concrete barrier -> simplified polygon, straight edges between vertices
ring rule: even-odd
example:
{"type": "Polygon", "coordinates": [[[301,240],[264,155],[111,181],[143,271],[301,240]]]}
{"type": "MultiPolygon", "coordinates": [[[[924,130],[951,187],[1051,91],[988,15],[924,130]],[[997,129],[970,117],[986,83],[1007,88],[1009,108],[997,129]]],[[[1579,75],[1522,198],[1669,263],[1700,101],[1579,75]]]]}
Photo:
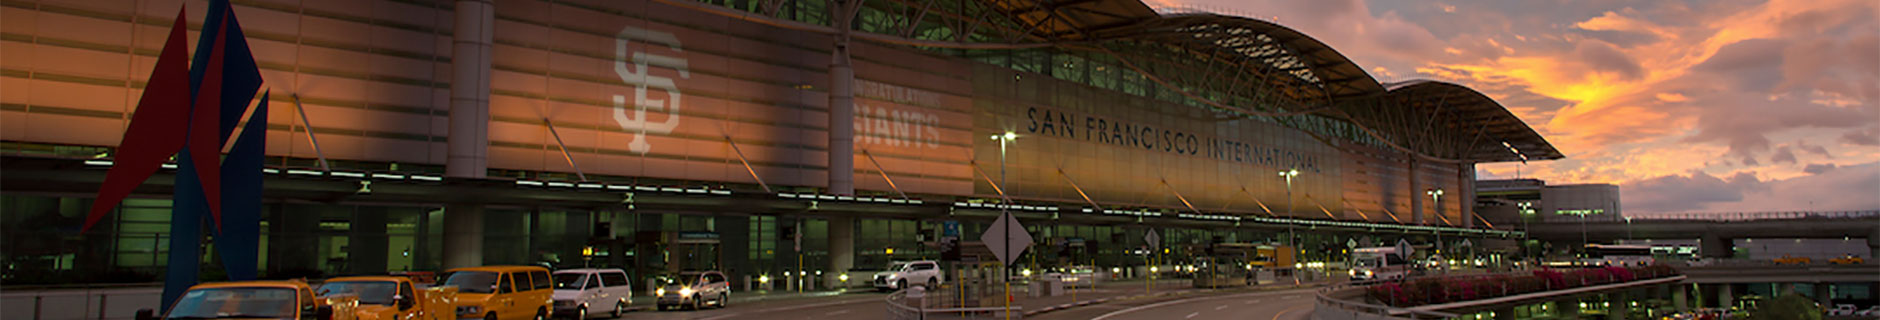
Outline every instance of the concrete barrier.
{"type": "Polygon", "coordinates": [[[109,319],[134,319],[135,312],[140,309],[157,309],[162,291],[161,287],[138,287],[132,288],[10,290],[0,293],[0,320],[86,320],[109,319]]]}

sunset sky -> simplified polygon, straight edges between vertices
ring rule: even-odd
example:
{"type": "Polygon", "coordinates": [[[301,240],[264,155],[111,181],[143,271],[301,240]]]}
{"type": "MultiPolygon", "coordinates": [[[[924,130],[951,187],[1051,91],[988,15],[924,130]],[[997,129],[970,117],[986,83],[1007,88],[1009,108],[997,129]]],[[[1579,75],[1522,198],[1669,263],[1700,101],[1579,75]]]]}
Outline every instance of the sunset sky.
{"type": "Polygon", "coordinates": [[[1274,21],[1327,42],[1383,82],[1430,78],[1472,86],[1501,102],[1566,154],[1565,160],[1479,166],[1478,175],[1484,179],[1520,177],[1546,179],[1550,184],[1620,183],[1625,213],[1880,209],[1880,17],[1880,0],[1567,1],[1452,0],[1437,1],[1343,0],[1147,0],[1152,6],[1189,8],[1274,21]]]}

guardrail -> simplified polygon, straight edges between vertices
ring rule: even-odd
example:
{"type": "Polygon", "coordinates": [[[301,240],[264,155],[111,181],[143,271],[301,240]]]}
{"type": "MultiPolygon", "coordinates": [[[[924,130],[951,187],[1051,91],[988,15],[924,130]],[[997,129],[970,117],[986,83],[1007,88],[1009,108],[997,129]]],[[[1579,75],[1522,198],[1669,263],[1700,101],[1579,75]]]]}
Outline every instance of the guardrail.
{"type": "Polygon", "coordinates": [[[1880,217],[1880,210],[1867,210],[1865,211],[1796,211],[1774,212],[1705,212],[1683,213],[1659,213],[1625,214],[1626,218],[1639,221],[1650,220],[1716,221],[1745,221],[1768,220],[1817,219],[1852,219],[1880,217]]]}
{"type": "Polygon", "coordinates": [[[929,294],[919,287],[894,291],[884,298],[889,319],[902,320],[951,319],[1023,319],[1023,306],[999,307],[933,307],[928,298],[938,293],[929,294]],[[909,293],[915,291],[916,298],[908,298],[909,293]]]}

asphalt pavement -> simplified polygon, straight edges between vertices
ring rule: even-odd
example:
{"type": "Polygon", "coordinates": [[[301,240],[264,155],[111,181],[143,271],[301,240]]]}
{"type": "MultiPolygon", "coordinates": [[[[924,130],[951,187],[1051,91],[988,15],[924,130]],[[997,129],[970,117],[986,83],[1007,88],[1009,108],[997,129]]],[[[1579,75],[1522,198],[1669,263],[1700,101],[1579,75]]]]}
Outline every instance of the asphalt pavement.
{"type": "Polygon", "coordinates": [[[1308,319],[1313,305],[1314,288],[1273,291],[1219,290],[1201,293],[1119,301],[1070,309],[1028,317],[1032,319],[1146,320],[1189,319],[1246,319],[1271,320],[1308,319]]]}

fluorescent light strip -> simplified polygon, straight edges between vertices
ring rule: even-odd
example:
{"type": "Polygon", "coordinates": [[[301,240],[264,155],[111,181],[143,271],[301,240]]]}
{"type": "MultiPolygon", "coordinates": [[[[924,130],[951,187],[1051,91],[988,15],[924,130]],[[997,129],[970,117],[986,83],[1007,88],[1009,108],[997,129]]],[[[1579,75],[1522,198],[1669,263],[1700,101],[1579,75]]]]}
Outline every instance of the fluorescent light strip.
{"type": "Polygon", "coordinates": [[[175,164],[166,163],[161,165],[161,168],[166,169],[176,169],[179,167],[175,164]]]}
{"type": "Polygon", "coordinates": [[[519,180],[515,182],[519,185],[532,186],[540,186],[544,185],[542,182],[538,181],[523,180],[519,180]]]}
{"type": "Polygon", "coordinates": [[[264,168],[263,167],[262,172],[266,174],[276,174],[280,173],[280,170],[271,168],[264,168]]]}
{"type": "Polygon", "coordinates": [[[364,173],[350,172],[332,172],[331,174],[332,176],[347,177],[358,178],[362,178],[366,176],[364,173]]]}
{"type": "Polygon", "coordinates": [[[618,185],[607,185],[606,188],[610,190],[632,190],[632,186],[618,185]]]}
{"type": "Polygon", "coordinates": [[[390,174],[374,173],[370,175],[374,178],[385,179],[395,179],[393,180],[401,179],[405,179],[407,176],[396,174],[390,174]]]}
{"type": "Polygon", "coordinates": [[[576,185],[578,186],[576,187],[582,188],[593,189],[597,189],[604,188],[604,186],[600,184],[588,183],[581,183],[576,185]]]}
{"type": "Polygon", "coordinates": [[[647,192],[659,191],[659,189],[657,188],[646,186],[634,186],[634,189],[638,191],[649,191],[647,192]]]}
{"type": "Polygon", "coordinates": [[[323,175],[325,173],[318,171],[304,170],[294,169],[290,169],[286,171],[289,174],[310,175],[317,176],[323,175]]]}
{"type": "Polygon", "coordinates": [[[111,160],[85,160],[83,163],[87,165],[100,166],[111,166],[115,163],[111,160]]]}
{"type": "Polygon", "coordinates": [[[715,189],[710,191],[711,194],[722,195],[729,195],[733,193],[729,190],[721,190],[715,189]]]}
{"type": "Polygon", "coordinates": [[[668,187],[660,187],[656,190],[663,192],[681,192],[684,190],[680,188],[668,187]]]}
{"type": "Polygon", "coordinates": [[[546,182],[547,186],[554,187],[574,187],[574,183],[562,182],[546,182]]]}
{"type": "Polygon", "coordinates": [[[409,178],[413,180],[436,181],[443,181],[442,177],[435,176],[413,175],[409,178]]]}

